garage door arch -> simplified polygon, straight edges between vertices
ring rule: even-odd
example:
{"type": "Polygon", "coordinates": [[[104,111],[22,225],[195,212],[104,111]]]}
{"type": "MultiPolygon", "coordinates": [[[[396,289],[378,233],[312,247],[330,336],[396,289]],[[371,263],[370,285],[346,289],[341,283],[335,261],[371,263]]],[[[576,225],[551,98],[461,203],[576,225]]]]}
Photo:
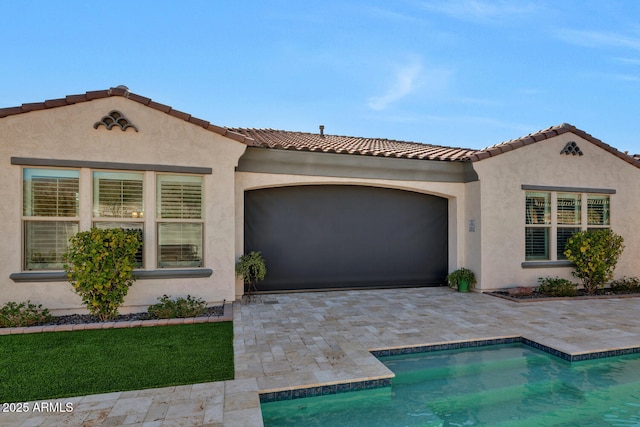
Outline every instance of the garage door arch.
{"type": "Polygon", "coordinates": [[[444,283],[448,262],[448,199],[436,196],[403,190],[359,185],[299,185],[248,190],[244,194],[244,246],[246,252],[254,250],[261,251],[267,263],[267,277],[258,288],[265,291],[407,286],[436,286],[444,283]]]}

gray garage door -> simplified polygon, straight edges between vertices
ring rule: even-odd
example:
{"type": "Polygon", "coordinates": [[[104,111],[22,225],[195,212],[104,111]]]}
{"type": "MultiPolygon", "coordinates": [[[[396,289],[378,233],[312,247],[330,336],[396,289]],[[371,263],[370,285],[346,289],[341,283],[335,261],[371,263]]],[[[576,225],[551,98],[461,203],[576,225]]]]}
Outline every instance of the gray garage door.
{"type": "Polygon", "coordinates": [[[245,251],[261,251],[268,267],[266,279],[258,287],[260,291],[365,287],[416,286],[431,286],[444,284],[448,264],[447,229],[447,199],[406,191],[362,186],[312,185],[254,190],[245,192],[245,251]]]}

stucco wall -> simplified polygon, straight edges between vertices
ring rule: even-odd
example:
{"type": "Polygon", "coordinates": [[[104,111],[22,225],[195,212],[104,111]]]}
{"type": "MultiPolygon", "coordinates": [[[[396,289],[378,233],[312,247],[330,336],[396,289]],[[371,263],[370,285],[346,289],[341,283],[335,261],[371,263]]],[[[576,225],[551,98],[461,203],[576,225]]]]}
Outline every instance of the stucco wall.
{"type": "Polygon", "coordinates": [[[479,288],[482,281],[482,273],[483,275],[482,264],[483,254],[481,245],[483,233],[482,223],[481,194],[481,181],[473,181],[465,184],[465,222],[460,231],[465,235],[464,261],[460,263],[457,267],[464,267],[472,270],[475,274],[478,281],[476,288],[479,288]]]}
{"type": "MultiPolygon", "coordinates": [[[[140,280],[133,285],[126,298],[123,313],[144,309],[165,293],[175,296],[190,294],[212,303],[234,300],[235,225],[234,206],[234,167],[247,146],[122,97],[111,97],[73,105],[5,117],[0,120],[0,175],[3,184],[0,188],[0,193],[4,202],[0,206],[0,234],[3,240],[0,251],[0,304],[10,300],[39,302],[51,309],[77,310],[83,306],[67,282],[16,283],[9,278],[9,274],[21,272],[22,265],[22,228],[21,224],[22,194],[22,166],[9,164],[12,157],[131,163],[213,168],[213,173],[204,175],[205,207],[204,240],[204,268],[213,270],[213,274],[207,278],[140,280]],[[113,110],[119,110],[140,132],[130,129],[122,132],[117,126],[108,131],[103,125],[94,130],[93,124],[113,110]]],[[[153,217],[154,206],[145,206],[146,218],[145,229],[146,269],[155,269],[155,237],[153,217]]],[[[155,192],[154,172],[145,172],[146,194],[155,192]]],[[[86,227],[91,222],[90,213],[81,213],[80,223],[86,227]]],[[[90,177],[90,169],[81,169],[81,176],[90,177]]],[[[89,194],[86,190],[81,188],[81,194],[89,194]]],[[[81,185],[91,182],[86,178],[81,185]]]]}
{"type": "Polygon", "coordinates": [[[617,192],[611,195],[611,229],[624,237],[626,247],[616,270],[616,277],[627,276],[640,276],[638,257],[640,253],[640,234],[635,217],[640,205],[640,170],[603,149],[571,133],[565,134],[473,163],[479,178],[479,197],[481,201],[481,223],[475,226],[481,233],[480,251],[482,255],[479,263],[482,272],[479,287],[484,290],[516,286],[536,286],[539,277],[556,276],[572,279],[570,267],[524,269],[521,265],[525,258],[525,192],[521,185],[559,186],[585,188],[613,189],[617,192]],[[576,141],[584,156],[559,154],[569,141],[576,141]]]}
{"type": "MultiPolygon", "coordinates": [[[[286,186],[323,184],[342,185],[360,185],[373,186],[411,191],[439,196],[449,200],[448,207],[449,240],[448,245],[449,270],[453,270],[464,260],[465,234],[460,227],[464,227],[464,205],[465,183],[430,182],[352,178],[311,176],[284,174],[273,174],[246,172],[237,172],[236,177],[236,209],[236,225],[235,236],[237,257],[241,256],[244,251],[243,245],[244,239],[244,191],[262,188],[286,186]]],[[[243,290],[242,281],[236,280],[236,296],[242,295],[243,290]]]]}

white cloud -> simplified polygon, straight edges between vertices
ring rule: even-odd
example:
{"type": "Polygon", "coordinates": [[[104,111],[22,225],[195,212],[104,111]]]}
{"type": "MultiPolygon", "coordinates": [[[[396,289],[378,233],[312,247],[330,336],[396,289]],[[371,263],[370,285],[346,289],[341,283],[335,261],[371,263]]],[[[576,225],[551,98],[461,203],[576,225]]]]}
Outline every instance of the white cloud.
{"type": "Polygon", "coordinates": [[[528,16],[539,9],[539,6],[532,2],[502,0],[498,1],[468,0],[446,1],[430,1],[422,3],[422,7],[427,10],[448,15],[454,18],[467,21],[482,22],[503,22],[509,18],[522,15],[528,16]]]}
{"type": "Polygon", "coordinates": [[[369,12],[372,16],[383,19],[388,20],[400,22],[406,22],[415,21],[418,19],[414,16],[410,15],[401,13],[394,10],[387,9],[378,7],[369,7],[364,10],[369,12]]]}
{"type": "Polygon", "coordinates": [[[564,29],[556,31],[556,36],[568,43],[581,46],[592,47],[622,47],[636,49],[640,50],[640,38],[635,37],[631,37],[616,33],[586,30],[577,30],[564,29]]]}
{"type": "Polygon", "coordinates": [[[423,69],[421,63],[415,61],[399,68],[389,89],[384,95],[370,98],[367,105],[372,109],[379,111],[387,108],[392,104],[409,95],[415,91],[420,85],[420,81],[423,69]]]}
{"type": "Polygon", "coordinates": [[[636,65],[640,65],[640,58],[629,58],[619,57],[613,59],[623,64],[636,65]]]}
{"type": "Polygon", "coordinates": [[[620,74],[616,74],[611,76],[617,80],[633,82],[637,82],[640,81],[640,77],[636,75],[620,74]]]}

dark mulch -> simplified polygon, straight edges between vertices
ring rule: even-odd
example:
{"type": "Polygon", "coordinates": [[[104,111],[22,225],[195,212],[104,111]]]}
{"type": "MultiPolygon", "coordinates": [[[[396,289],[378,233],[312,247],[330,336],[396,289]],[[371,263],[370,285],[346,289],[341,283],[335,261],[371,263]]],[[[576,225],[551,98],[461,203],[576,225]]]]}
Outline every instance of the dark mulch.
{"type": "Polygon", "coordinates": [[[639,297],[640,293],[634,292],[623,292],[617,291],[615,292],[608,288],[597,290],[596,295],[590,295],[582,289],[578,289],[577,295],[569,297],[558,297],[541,293],[534,289],[530,294],[526,293],[517,293],[506,291],[501,291],[487,292],[486,294],[513,300],[520,301],[529,301],[555,299],[592,299],[618,297],[622,298],[631,297],[639,297]]]}
{"type": "MultiPolygon", "coordinates": [[[[60,325],[75,324],[96,323],[100,323],[101,321],[98,317],[86,314],[72,314],[74,315],[54,316],[50,322],[41,325],[60,325]]],[[[118,315],[112,322],[118,322],[140,320],[148,320],[156,318],[145,312],[135,313],[123,315],[118,315]]],[[[214,306],[208,308],[207,312],[200,317],[222,316],[224,312],[224,306],[214,306]]]]}

